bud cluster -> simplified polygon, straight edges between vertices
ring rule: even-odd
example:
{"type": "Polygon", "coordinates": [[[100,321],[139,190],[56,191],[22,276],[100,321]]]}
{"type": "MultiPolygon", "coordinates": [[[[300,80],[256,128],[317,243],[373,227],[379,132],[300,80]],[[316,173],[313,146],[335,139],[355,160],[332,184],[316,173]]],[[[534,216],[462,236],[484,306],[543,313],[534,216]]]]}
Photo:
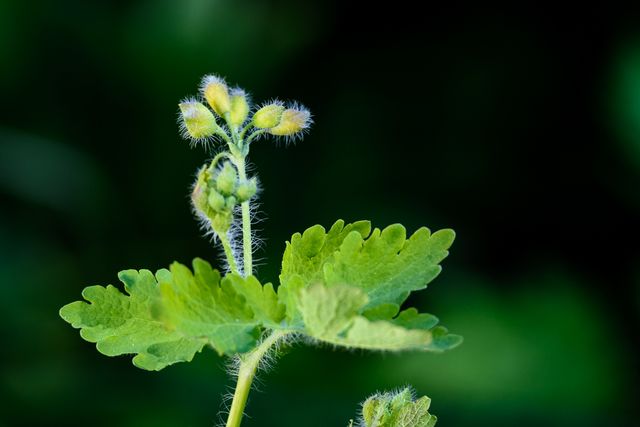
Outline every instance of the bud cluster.
{"type": "Polygon", "coordinates": [[[310,113],[305,107],[295,104],[285,106],[281,101],[273,101],[265,104],[260,108],[249,118],[251,107],[249,98],[244,90],[237,88],[229,88],[223,78],[213,75],[203,77],[200,87],[202,102],[192,98],[187,99],[179,104],[180,109],[181,125],[185,138],[197,141],[205,141],[213,137],[218,136],[229,142],[237,143],[234,133],[244,126],[246,131],[251,128],[257,129],[254,136],[264,133],[268,133],[275,136],[296,137],[302,135],[312,122],[310,113]],[[231,136],[227,134],[225,130],[217,124],[216,116],[222,118],[231,132],[231,136]]]}
{"type": "Polygon", "coordinates": [[[198,174],[197,180],[194,186],[191,197],[193,206],[198,215],[211,225],[214,231],[219,234],[228,232],[233,222],[233,211],[236,206],[251,199],[257,192],[257,178],[243,179],[239,178],[235,168],[229,161],[224,161],[222,168],[203,167],[198,174]]]}
{"type": "Polygon", "coordinates": [[[251,229],[255,207],[252,203],[257,191],[257,179],[247,177],[247,160],[252,142],[265,135],[294,139],[302,136],[312,123],[310,111],[297,103],[288,104],[275,100],[256,107],[252,107],[248,94],[240,88],[228,86],[224,79],[215,75],[208,75],[201,80],[198,97],[185,99],[179,105],[179,121],[184,137],[194,142],[201,142],[216,154],[208,167],[203,167],[199,172],[191,197],[194,210],[206,229],[207,234],[211,233],[218,237],[224,251],[230,271],[251,273],[253,269],[252,253],[254,246],[254,235],[251,229]],[[242,237],[241,247],[236,239],[240,234],[234,232],[237,225],[242,237]],[[221,146],[213,146],[208,142],[222,142],[221,146]],[[238,259],[242,260],[243,265],[239,266],[238,259]]]}

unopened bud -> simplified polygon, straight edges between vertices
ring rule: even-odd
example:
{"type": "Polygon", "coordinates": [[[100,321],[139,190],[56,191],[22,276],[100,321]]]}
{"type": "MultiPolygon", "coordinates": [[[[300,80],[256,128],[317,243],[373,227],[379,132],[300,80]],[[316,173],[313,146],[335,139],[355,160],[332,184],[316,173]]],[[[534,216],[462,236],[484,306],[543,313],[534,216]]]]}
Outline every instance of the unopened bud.
{"type": "Polygon", "coordinates": [[[265,106],[261,108],[254,114],[253,119],[253,123],[255,127],[263,129],[269,128],[273,128],[279,124],[284,110],[284,106],[277,103],[273,103],[265,106]]]}
{"type": "Polygon", "coordinates": [[[216,212],[223,210],[225,206],[225,198],[219,193],[215,189],[210,189],[207,201],[209,206],[216,212]]]}
{"type": "Polygon", "coordinates": [[[272,135],[281,136],[286,136],[295,134],[307,128],[310,122],[310,115],[309,111],[303,108],[290,108],[283,111],[281,119],[278,125],[268,130],[272,135]]]}
{"type": "Polygon", "coordinates": [[[206,191],[207,189],[205,184],[199,181],[194,187],[191,196],[192,203],[195,209],[201,212],[205,212],[207,209],[207,196],[206,191]]]}
{"type": "Polygon", "coordinates": [[[230,162],[226,162],[216,178],[216,187],[222,194],[227,195],[231,195],[234,191],[237,181],[237,174],[235,169],[230,162]]]}
{"type": "Polygon", "coordinates": [[[257,183],[255,177],[250,180],[239,183],[236,193],[240,202],[246,201],[252,198],[256,194],[257,190],[257,183]]]}
{"type": "Polygon", "coordinates": [[[226,200],[226,209],[230,211],[232,211],[236,204],[237,204],[237,200],[236,197],[232,196],[229,196],[226,200]]]}
{"type": "Polygon", "coordinates": [[[214,75],[208,75],[203,78],[201,88],[202,93],[211,107],[219,116],[223,116],[231,110],[231,102],[227,86],[224,80],[214,75]]]}
{"type": "Polygon", "coordinates": [[[199,102],[193,101],[186,101],[179,104],[185,130],[188,135],[193,138],[196,139],[206,138],[213,135],[217,128],[216,120],[212,113],[206,106],[199,102]]]}
{"type": "Polygon", "coordinates": [[[241,89],[237,88],[231,91],[230,106],[230,121],[231,125],[238,126],[242,125],[246,119],[248,115],[249,111],[249,106],[245,92],[241,89]]]}

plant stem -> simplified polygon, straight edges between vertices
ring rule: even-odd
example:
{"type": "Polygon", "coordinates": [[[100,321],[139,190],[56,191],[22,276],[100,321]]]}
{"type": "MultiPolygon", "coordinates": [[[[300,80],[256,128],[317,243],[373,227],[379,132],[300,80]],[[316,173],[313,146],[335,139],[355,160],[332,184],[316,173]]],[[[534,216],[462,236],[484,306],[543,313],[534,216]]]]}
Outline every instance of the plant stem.
{"type": "Polygon", "coordinates": [[[226,233],[219,233],[219,238],[224,250],[225,255],[231,271],[237,274],[238,272],[237,265],[231,249],[230,243],[226,233]]]}
{"type": "MultiPolygon", "coordinates": [[[[250,206],[249,201],[246,201],[241,204],[242,218],[243,249],[244,269],[244,275],[247,276],[253,274],[252,261],[252,242],[251,229],[250,206]]],[[[240,180],[242,181],[246,180],[245,159],[244,157],[236,157],[236,165],[240,180]]]]}
{"type": "Polygon", "coordinates": [[[263,340],[259,346],[247,354],[240,357],[240,365],[238,371],[238,379],[226,425],[226,427],[239,427],[243,416],[247,400],[256,371],[262,358],[277,341],[289,333],[285,331],[275,331],[263,340]]]}

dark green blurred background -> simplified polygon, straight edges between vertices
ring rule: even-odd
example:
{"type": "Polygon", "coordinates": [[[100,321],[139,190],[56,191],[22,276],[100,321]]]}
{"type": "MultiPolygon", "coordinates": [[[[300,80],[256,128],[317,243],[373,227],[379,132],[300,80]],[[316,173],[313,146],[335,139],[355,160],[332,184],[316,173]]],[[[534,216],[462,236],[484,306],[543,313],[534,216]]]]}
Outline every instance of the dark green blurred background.
{"type": "Polygon", "coordinates": [[[0,1],[0,334],[0,426],[212,426],[218,421],[222,395],[234,385],[222,370],[226,363],[208,350],[194,361],[151,374],[131,366],[130,358],[106,358],[57,316],[61,305],[79,298],[83,286],[117,282],[116,271],[127,268],[159,268],[200,255],[216,262],[218,253],[201,235],[188,207],[188,188],[204,156],[177,136],[177,100],[195,92],[201,75],[214,72],[249,90],[257,101],[277,97],[300,100],[312,110],[316,123],[306,140],[288,148],[261,140],[251,154],[264,186],[262,234],[266,243],[258,276],[276,281],[285,239],[315,223],[329,225],[336,219],[371,219],[379,226],[402,221],[411,231],[422,225],[454,228],[459,235],[440,277],[427,290],[412,297],[412,304],[438,315],[450,329],[465,336],[465,345],[447,354],[370,354],[295,347],[261,378],[260,390],[249,399],[247,426],[344,426],[368,393],[409,384],[433,399],[432,408],[443,426],[637,426],[640,373],[637,365],[640,301],[639,234],[640,191],[640,20],[635,12],[612,6],[554,8],[521,5],[512,10],[430,5],[426,12],[398,1],[385,6],[349,5],[345,2],[162,0],[112,1],[0,1]]]}

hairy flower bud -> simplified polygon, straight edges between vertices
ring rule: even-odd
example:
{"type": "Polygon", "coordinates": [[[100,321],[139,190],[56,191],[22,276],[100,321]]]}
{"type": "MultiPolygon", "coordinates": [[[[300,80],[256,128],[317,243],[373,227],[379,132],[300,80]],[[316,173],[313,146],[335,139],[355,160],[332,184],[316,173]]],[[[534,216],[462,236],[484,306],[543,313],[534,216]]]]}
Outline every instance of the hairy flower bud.
{"type": "Polygon", "coordinates": [[[203,176],[203,172],[201,172],[198,177],[198,179],[192,191],[191,198],[194,209],[200,213],[204,214],[207,209],[207,193],[208,189],[207,186],[206,181],[200,177],[203,176]]]}
{"type": "Polygon", "coordinates": [[[242,89],[236,88],[231,91],[230,106],[230,121],[231,125],[235,126],[239,126],[243,124],[247,117],[249,112],[249,106],[246,94],[242,89]]]}
{"type": "Polygon", "coordinates": [[[215,118],[211,111],[206,106],[199,102],[192,100],[187,100],[180,103],[179,106],[181,112],[183,129],[185,132],[185,137],[190,137],[194,139],[200,139],[210,137],[215,133],[217,126],[215,118]]]}
{"type": "Polygon", "coordinates": [[[238,186],[237,191],[236,189],[236,194],[240,202],[246,201],[252,198],[256,194],[257,190],[257,182],[255,178],[245,181],[241,182],[238,186]]]}
{"type": "Polygon", "coordinates": [[[225,207],[225,198],[219,193],[214,189],[210,189],[207,201],[208,205],[215,211],[222,211],[225,207]]]}
{"type": "Polygon", "coordinates": [[[224,195],[228,196],[233,194],[238,180],[237,174],[235,169],[230,162],[225,162],[224,165],[218,174],[215,180],[218,191],[224,195]]]}
{"type": "Polygon", "coordinates": [[[253,123],[255,127],[264,129],[268,128],[272,128],[276,126],[280,123],[282,115],[284,110],[284,106],[278,103],[272,103],[262,107],[254,114],[253,119],[253,123]]]}
{"type": "Polygon", "coordinates": [[[225,206],[228,211],[232,211],[235,206],[236,206],[237,202],[237,201],[236,197],[232,196],[228,196],[230,197],[227,197],[225,206]]]}
{"type": "Polygon", "coordinates": [[[231,102],[227,85],[224,80],[217,76],[213,75],[208,75],[203,78],[201,86],[201,92],[211,107],[219,116],[223,116],[231,110],[231,102]]]}
{"type": "Polygon", "coordinates": [[[278,136],[289,136],[300,132],[309,127],[311,121],[309,111],[302,107],[296,107],[292,108],[289,108],[283,111],[280,121],[277,126],[276,126],[268,130],[270,134],[278,136]]]}

